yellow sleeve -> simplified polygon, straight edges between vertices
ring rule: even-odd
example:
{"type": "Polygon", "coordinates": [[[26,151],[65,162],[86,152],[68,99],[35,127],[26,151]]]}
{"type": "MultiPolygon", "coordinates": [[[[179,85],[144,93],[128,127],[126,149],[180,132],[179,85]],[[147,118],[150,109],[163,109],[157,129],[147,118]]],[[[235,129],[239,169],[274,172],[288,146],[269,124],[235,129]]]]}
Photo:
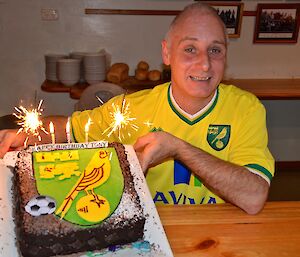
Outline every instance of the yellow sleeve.
{"type": "Polygon", "coordinates": [[[270,152],[268,148],[268,137],[266,123],[266,112],[264,107],[256,97],[252,103],[248,106],[248,110],[239,123],[239,125],[235,131],[233,131],[234,141],[231,145],[230,161],[239,165],[247,167],[251,171],[260,175],[270,182],[274,174],[274,159],[270,152]]]}

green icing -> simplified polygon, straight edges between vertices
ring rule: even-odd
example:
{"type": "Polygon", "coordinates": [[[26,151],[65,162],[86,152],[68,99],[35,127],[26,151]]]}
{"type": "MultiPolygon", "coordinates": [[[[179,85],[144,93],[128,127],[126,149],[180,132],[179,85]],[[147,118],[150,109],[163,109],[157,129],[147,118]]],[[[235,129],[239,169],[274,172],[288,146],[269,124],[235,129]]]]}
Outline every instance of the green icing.
{"type": "MultiPolygon", "coordinates": [[[[59,208],[65,198],[77,182],[80,176],[72,176],[63,180],[59,180],[59,176],[50,179],[40,178],[39,173],[39,166],[41,165],[67,163],[68,161],[55,160],[55,163],[51,162],[46,162],[38,163],[35,159],[37,152],[33,152],[33,160],[34,174],[36,181],[37,190],[40,195],[48,195],[56,200],[56,208],[59,208]]],[[[114,148],[101,148],[112,153],[110,164],[111,165],[110,176],[102,185],[94,189],[95,193],[104,197],[108,200],[110,207],[110,213],[108,217],[115,211],[121,199],[124,187],[124,181],[122,172],[116,152],[114,148]]],[[[90,222],[82,218],[78,215],[75,207],[78,200],[82,197],[86,196],[86,192],[80,191],[75,198],[70,208],[64,217],[64,219],[72,223],[84,226],[88,226],[102,223],[100,222],[90,222]]],[[[100,149],[95,148],[91,149],[76,149],[79,154],[79,160],[72,160],[68,162],[76,162],[79,166],[79,171],[82,172],[85,168],[95,153],[95,152],[100,149]]],[[[57,150],[57,153],[64,152],[67,150],[57,150]]]]}

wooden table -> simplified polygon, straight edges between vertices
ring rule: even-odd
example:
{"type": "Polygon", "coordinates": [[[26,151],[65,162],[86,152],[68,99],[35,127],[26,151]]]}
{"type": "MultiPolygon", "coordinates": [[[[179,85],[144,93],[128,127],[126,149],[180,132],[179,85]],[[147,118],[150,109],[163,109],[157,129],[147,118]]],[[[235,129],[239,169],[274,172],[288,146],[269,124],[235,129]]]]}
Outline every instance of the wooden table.
{"type": "Polygon", "coordinates": [[[205,256],[216,257],[300,257],[300,202],[268,202],[261,213],[257,215],[249,215],[238,208],[229,204],[213,205],[183,206],[176,206],[158,207],[158,211],[172,249],[175,257],[181,256],[188,257],[205,256]]]}
{"type": "Polygon", "coordinates": [[[254,94],[260,99],[265,100],[283,100],[300,99],[300,79],[231,79],[233,80],[224,81],[224,83],[232,84],[237,86],[254,94]]]}

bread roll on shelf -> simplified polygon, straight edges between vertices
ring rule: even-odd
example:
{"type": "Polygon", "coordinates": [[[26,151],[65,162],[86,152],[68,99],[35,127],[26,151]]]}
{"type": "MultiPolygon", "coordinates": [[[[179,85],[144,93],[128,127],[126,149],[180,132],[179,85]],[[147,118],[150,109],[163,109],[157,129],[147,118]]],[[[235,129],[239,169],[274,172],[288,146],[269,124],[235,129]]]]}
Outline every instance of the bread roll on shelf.
{"type": "Polygon", "coordinates": [[[136,69],[135,72],[135,78],[138,80],[143,80],[141,81],[147,80],[148,76],[148,71],[146,70],[140,69],[136,69]]]}
{"type": "Polygon", "coordinates": [[[116,63],[112,65],[107,74],[107,81],[117,84],[127,79],[128,79],[129,75],[128,76],[129,70],[129,66],[125,63],[116,63]]]}
{"type": "Polygon", "coordinates": [[[161,72],[158,70],[152,70],[148,72],[148,79],[151,81],[159,81],[161,78],[161,72]]]}
{"type": "Polygon", "coordinates": [[[149,69],[149,64],[148,63],[144,61],[140,61],[137,66],[137,69],[141,70],[145,70],[148,71],[149,69]]]}

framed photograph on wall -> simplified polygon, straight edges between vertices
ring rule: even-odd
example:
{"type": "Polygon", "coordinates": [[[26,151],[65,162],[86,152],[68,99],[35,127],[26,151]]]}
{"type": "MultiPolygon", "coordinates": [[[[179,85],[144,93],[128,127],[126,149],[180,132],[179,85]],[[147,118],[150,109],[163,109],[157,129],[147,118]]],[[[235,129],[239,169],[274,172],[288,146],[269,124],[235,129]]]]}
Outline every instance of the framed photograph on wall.
{"type": "Polygon", "coordinates": [[[257,4],[257,12],[255,28],[254,39],[254,43],[297,43],[299,27],[299,15],[300,5],[291,3],[292,4],[281,3],[283,4],[257,4]]]}
{"type": "Polygon", "coordinates": [[[216,9],[216,10],[218,14],[225,24],[229,38],[236,38],[240,37],[240,33],[243,14],[243,9],[244,5],[243,3],[235,2],[237,3],[231,2],[210,2],[209,4],[216,9]]]}

